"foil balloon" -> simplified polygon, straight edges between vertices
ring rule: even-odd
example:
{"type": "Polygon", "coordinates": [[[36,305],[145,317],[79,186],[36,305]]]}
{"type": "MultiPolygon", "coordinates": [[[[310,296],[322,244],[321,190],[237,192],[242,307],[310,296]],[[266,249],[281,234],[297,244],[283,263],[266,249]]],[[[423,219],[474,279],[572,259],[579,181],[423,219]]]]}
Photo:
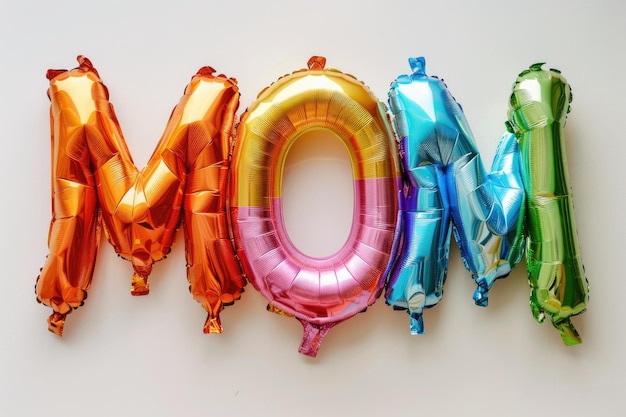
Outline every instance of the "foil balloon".
{"type": "Polygon", "coordinates": [[[564,142],[563,130],[572,97],[569,84],[558,70],[542,70],[542,64],[536,64],[520,74],[514,85],[509,108],[509,128],[518,138],[521,150],[525,192],[527,196],[528,215],[526,225],[528,236],[526,255],[528,277],[531,288],[530,304],[532,312],[537,321],[543,322],[547,316],[560,333],[563,341],[566,345],[580,344],[581,340],[569,317],[585,312],[588,296],[588,285],[581,258],[573,209],[573,203],[564,142]]]}
{"type": "Polygon", "coordinates": [[[249,280],[270,302],[268,310],[296,317],[304,326],[304,334],[299,352],[315,357],[324,337],[332,327],[364,310],[380,296],[395,234],[397,214],[397,183],[399,175],[395,144],[385,108],[359,80],[338,70],[326,69],[324,57],[312,57],[306,70],[297,71],[280,79],[262,92],[240,119],[232,164],[232,218],[238,252],[249,280]],[[285,159],[291,145],[304,133],[317,129],[332,131],[346,147],[352,163],[355,198],[352,229],[343,247],[333,255],[323,258],[314,258],[301,253],[290,240],[284,226],[281,197],[281,179],[285,159]]]}
{"type": "Polygon", "coordinates": [[[224,306],[239,298],[245,282],[235,253],[227,222],[226,199],[228,164],[235,114],[240,99],[235,80],[214,73],[210,67],[201,68],[188,85],[180,102],[174,109],[162,137],[146,167],[140,171],[135,167],[119,126],[105,86],[89,59],[79,56],[79,67],[72,70],[49,70],[47,76],[51,83],[48,92],[51,102],[52,154],[52,220],[48,240],[50,252],[36,284],[37,299],[54,310],[48,321],[51,332],[62,335],[66,315],[84,303],[91,280],[102,230],[119,255],[131,261],[134,269],[131,287],[132,295],[143,295],[149,292],[148,278],[154,262],[165,258],[183,218],[188,278],[192,295],[209,312],[204,332],[222,332],[218,314],[224,306]]]}
{"type": "Polygon", "coordinates": [[[507,133],[500,139],[490,174],[485,169],[463,111],[440,78],[426,75],[424,58],[409,59],[413,73],[399,77],[392,83],[389,93],[389,102],[397,135],[400,141],[400,154],[404,181],[400,212],[401,236],[390,274],[385,296],[387,303],[395,309],[406,310],[410,316],[410,329],[412,334],[424,333],[423,309],[437,304],[441,300],[447,271],[450,237],[453,231],[466,268],[472,273],[477,285],[474,297],[476,305],[487,306],[488,292],[497,278],[505,276],[520,260],[523,254],[524,193],[520,170],[520,151],[514,135],[507,133]]]}

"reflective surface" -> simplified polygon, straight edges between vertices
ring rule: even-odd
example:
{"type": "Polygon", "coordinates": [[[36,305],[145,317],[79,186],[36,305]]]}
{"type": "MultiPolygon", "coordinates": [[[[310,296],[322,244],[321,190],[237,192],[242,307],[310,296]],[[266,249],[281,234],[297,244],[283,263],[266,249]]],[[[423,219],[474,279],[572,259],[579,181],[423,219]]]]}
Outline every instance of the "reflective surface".
{"type": "Polygon", "coordinates": [[[527,230],[528,236],[526,261],[531,289],[530,304],[534,317],[541,323],[547,316],[559,331],[565,344],[570,345],[581,343],[581,339],[569,318],[585,311],[588,297],[588,284],[585,276],[578,242],[564,141],[563,130],[572,97],[569,85],[563,76],[556,70],[543,70],[541,64],[536,64],[520,74],[515,83],[509,110],[509,127],[516,135],[521,147],[524,181],[528,204],[527,230]]]}
{"type": "Polygon", "coordinates": [[[295,72],[280,79],[262,92],[242,117],[238,130],[232,168],[232,218],[239,253],[250,281],[270,302],[270,311],[296,316],[305,328],[300,352],[315,357],[325,334],[336,324],[362,311],[375,301],[382,291],[385,271],[394,238],[398,208],[396,195],[398,176],[395,145],[384,107],[359,80],[336,70],[324,69],[325,59],[314,56],[309,62],[309,69],[295,72]],[[285,230],[282,212],[281,185],[285,157],[291,145],[304,133],[313,129],[331,130],[344,144],[352,161],[355,201],[352,227],[346,243],[336,254],[323,258],[314,258],[303,254],[292,244],[285,230]]]}
{"type": "Polygon", "coordinates": [[[183,217],[190,291],[209,313],[204,332],[222,332],[218,314],[224,306],[239,298],[245,282],[235,256],[227,223],[226,200],[228,157],[239,96],[235,81],[222,75],[215,76],[209,67],[201,68],[186,88],[185,94],[173,111],[162,138],[146,167],[140,171],[134,165],[108,97],[108,92],[89,60],[79,56],[79,67],[72,70],[49,70],[50,85],[52,142],[52,192],[53,214],[49,237],[50,253],[38,279],[36,289],[37,299],[54,310],[49,320],[49,329],[61,336],[66,315],[83,303],[92,278],[101,229],[105,234],[119,255],[131,261],[135,272],[132,279],[131,291],[134,296],[149,293],[148,278],[154,262],[163,259],[168,252],[183,217]]]}
{"type": "Polygon", "coordinates": [[[441,79],[426,75],[424,58],[409,59],[413,74],[398,77],[392,84],[389,94],[389,101],[397,134],[399,138],[404,185],[401,197],[400,230],[399,244],[386,291],[386,300],[394,309],[407,310],[410,316],[410,329],[413,334],[424,333],[422,309],[434,306],[441,300],[446,276],[451,231],[453,231],[466,267],[472,274],[478,286],[473,298],[477,305],[486,306],[488,302],[488,292],[496,279],[506,275],[520,261],[523,251],[522,221],[524,214],[524,194],[521,181],[519,148],[513,134],[505,134],[500,140],[493,163],[491,173],[487,174],[461,107],[455,100],[441,79]]]}

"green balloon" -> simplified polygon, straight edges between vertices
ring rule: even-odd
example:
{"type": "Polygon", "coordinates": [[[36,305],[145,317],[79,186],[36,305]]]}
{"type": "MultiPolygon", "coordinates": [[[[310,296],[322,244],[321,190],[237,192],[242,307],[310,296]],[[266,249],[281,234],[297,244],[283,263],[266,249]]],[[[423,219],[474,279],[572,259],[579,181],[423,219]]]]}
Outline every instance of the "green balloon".
{"type": "Polygon", "coordinates": [[[578,241],[564,141],[563,129],[572,98],[569,84],[557,69],[543,70],[541,64],[537,64],[520,73],[514,85],[509,107],[508,129],[518,137],[522,158],[522,172],[527,204],[526,227],[527,240],[526,249],[526,259],[529,283],[531,288],[530,301],[531,310],[537,321],[542,322],[547,316],[560,332],[564,343],[569,346],[581,343],[581,339],[569,318],[585,311],[588,298],[588,283],[585,276],[578,241]]]}

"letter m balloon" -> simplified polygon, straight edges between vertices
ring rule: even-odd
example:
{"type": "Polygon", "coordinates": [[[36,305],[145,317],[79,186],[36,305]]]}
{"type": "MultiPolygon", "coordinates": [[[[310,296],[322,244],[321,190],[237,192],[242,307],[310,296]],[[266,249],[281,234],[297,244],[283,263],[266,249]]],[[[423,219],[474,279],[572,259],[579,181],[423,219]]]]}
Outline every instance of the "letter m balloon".
{"type": "Polygon", "coordinates": [[[50,81],[52,161],[52,218],[48,241],[50,252],[36,284],[37,300],[54,309],[48,321],[50,331],[62,336],[66,315],[83,304],[90,286],[102,230],[120,256],[131,261],[134,269],[131,288],[132,295],[143,295],[149,293],[148,278],[154,262],[166,257],[181,222],[184,227],[188,279],[192,295],[209,313],[204,329],[205,333],[221,333],[219,314],[223,307],[239,299],[245,280],[235,254],[226,211],[229,156],[232,143],[235,115],[239,102],[239,93],[235,80],[214,73],[213,68],[203,67],[192,78],[179,104],[174,108],[164,133],[146,167],[140,171],[135,167],[119,126],[105,86],[89,60],[79,55],[79,66],[71,70],[49,70],[47,76],[50,81]]]}

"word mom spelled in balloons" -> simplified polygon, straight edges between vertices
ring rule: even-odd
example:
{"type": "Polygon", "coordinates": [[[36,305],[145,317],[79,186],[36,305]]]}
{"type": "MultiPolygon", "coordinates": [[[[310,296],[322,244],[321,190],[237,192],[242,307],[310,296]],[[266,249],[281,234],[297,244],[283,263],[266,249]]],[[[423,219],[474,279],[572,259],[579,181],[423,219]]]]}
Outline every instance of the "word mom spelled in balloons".
{"type": "Polygon", "coordinates": [[[537,321],[551,320],[568,346],[582,342],[569,318],[585,311],[589,290],[578,245],[564,144],[563,129],[571,100],[570,86],[559,72],[534,65],[517,76],[510,99],[509,112],[490,172],[486,171],[462,110],[441,79],[426,74],[424,58],[409,59],[412,74],[399,76],[391,83],[388,108],[357,78],[326,66],[324,57],[311,57],[306,68],[281,77],[261,92],[237,122],[239,92],[235,80],[203,66],[190,81],[146,167],[140,170],[134,165],[109,98],[108,91],[91,62],[80,55],[77,69],[48,71],[52,141],[52,220],[48,238],[49,254],[36,284],[37,300],[53,309],[47,327],[61,337],[67,315],[85,302],[92,278],[102,231],[120,256],[132,262],[131,294],[149,294],[149,276],[154,263],[166,257],[179,227],[183,226],[190,293],[206,309],[205,333],[222,333],[219,312],[240,298],[247,280],[268,300],[270,311],[298,319],[305,329],[299,352],[315,357],[326,333],[336,325],[367,309],[382,295],[392,308],[408,311],[411,334],[424,333],[424,309],[436,305],[443,295],[451,237],[457,242],[465,265],[478,285],[473,297],[476,305],[487,306],[489,290],[497,279],[508,275],[526,253],[531,310],[537,321]],[[353,174],[354,204],[352,227],[346,242],[335,254],[322,258],[306,256],[293,245],[285,228],[281,195],[284,166],[289,149],[303,134],[317,131],[331,132],[348,150],[353,174]]]}

